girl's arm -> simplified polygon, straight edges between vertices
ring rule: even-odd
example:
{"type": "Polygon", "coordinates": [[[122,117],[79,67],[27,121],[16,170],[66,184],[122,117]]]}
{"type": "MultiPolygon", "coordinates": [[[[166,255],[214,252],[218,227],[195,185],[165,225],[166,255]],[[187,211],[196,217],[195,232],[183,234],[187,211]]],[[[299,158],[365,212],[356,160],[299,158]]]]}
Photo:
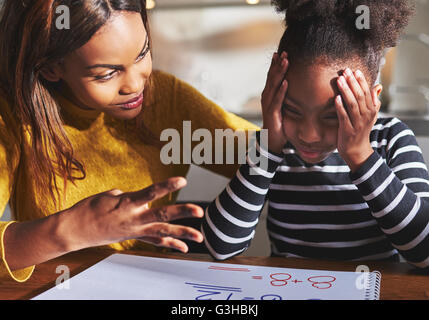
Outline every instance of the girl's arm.
{"type": "Polygon", "coordinates": [[[279,55],[275,53],[268,73],[266,85],[262,94],[263,130],[256,133],[256,139],[253,146],[248,150],[254,152],[247,152],[246,163],[242,165],[226,188],[207,209],[202,227],[206,245],[213,257],[217,259],[224,259],[240,253],[248,247],[254,235],[259,216],[264,204],[269,187],[278,166],[283,161],[282,150],[287,141],[283,131],[281,110],[288,83],[284,78],[288,68],[287,53],[279,55]]]}
{"type": "Polygon", "coordinates": [[[386,141],[385,151],[387,155],[385,160],[375,151],[360,168],[350,174],[351,179],[360,191],[371,210],[381,229],[389,239],[392,244],[409,263],[421,268],[429,267],[429,175],[420,149],[413,133],[405,124],[394,118],[388,122],[379,125],[381,130],[388,131],[387,135],[379,137],[378,141],[386,141]]]}
{"type": "Polygon", "coordinates": [[[339,121],[338,144],[338,151],[351,169],[350,177],[359,190],[371,210],[381,229],[389,239],[391,243],[408,262],[418,267],[425,268],[429,266],[429,177],[425,163],[412,131],[401,122],[395,119],[388,123],[374,125],[380,105],[376,88],[370,89],[362,72],[346,69],[345,75],[338,78],[338,85],[341,95],[336,98],[336,105],[339,121]],[[369,137],[372,130],[372,134],[382,132],[377,139],[379,146],[371,146],[369,137]],[[386,153],[386,163],[382,158],[373,148],[379,148],[386,153]]]}
{"type": "Polygon", "coordinates": [[[239,168],[236,174],[228,184],[225,189],[209,206],[206,210],[202,227],[202,232],[204,236],[206,246],[213,257],[220,260],[225,259],[242,252],[248,248],[251,240],[254,236],[259,216],[263,207],[268,189],[277,168],[283,159],[281,155],[272,153],[260,147],[260,135],[264,133],[257,132],[256,136],[255,145],[248,151],[246,159],[246,163],[239,168]],[[255,160],[251,154],[255,155],[259,161],[255,160]],[[269,164],[265,167],[260,164],[269,164]]]}

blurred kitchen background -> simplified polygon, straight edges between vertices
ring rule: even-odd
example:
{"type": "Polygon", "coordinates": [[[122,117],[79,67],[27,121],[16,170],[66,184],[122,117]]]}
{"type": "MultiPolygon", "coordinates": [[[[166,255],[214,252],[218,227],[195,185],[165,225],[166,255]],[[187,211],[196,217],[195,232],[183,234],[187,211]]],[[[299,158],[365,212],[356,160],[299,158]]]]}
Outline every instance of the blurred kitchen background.
{"type": "MultiPolygon", "coordinates": [[[[153,44],[154,68],[166,71],[189,83],[226,110],[233,112],[257,124],[261,124],[260,96],[265,84],[266,76],[273,53],[276,49],[284,29],[283,16],[276,13],[269,0],[147,0],[153,44]]],[[[399,46],[387,52],[380,75],[380,81],[384,88],[382,97],[383,113],[399,117],[413,129],[423,150],[425,159],[429,160],[429,0],[416,0],[417,10],[399,46]]],[[[182,190],[179,196],[179,201],[212,201],[225,187],[228,180],[192,165],[188,178],[188,187],[182,190]]],[[[265,226],[266,211],[264,210],[257,230],[256,237],[246,255],[269,255],[269,246],[265,226]]],[[[2,220],[10,220],[10,214],[7,208],[2,220]]]]}

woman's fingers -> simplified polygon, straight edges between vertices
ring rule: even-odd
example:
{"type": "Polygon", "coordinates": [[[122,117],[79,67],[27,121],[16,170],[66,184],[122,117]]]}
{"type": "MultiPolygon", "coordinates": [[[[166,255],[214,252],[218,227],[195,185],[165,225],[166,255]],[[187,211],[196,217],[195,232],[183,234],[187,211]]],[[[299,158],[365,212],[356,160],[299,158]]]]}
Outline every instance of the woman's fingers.
{"type": "Polygon", "coordinates": [[[193,228],[185,226],[171,224],[165,223],[149,223],[151,224],[146,224],[142,226],[140,234],[142,235],[138,238],[145,237],[152,237],[163,238],[168,237],[191,240],[199,243],[203,241],[203,237],[201,233],[197,230],[193,228]]]}
{"type": "Polygon", "coordinates": [[[186,218],[201,218],[204,216],[204,212],[202,208],[196,205],[190,204],[183,204],[179,205],[173,205],[155,208],[150,209],[140,213],[140,218],[139,220],[141,224],[144,224],[156,222],[166,222],[186,218]]]}
{"type": "Polygon", "coordinates": [[[162,182],[156,183],[144,189],[135,192],[131,192],[121,195],[125,198],[123,199],[130,202],[138,209],[144,210],[144,205],[148,203],[161,198],[186,186],[186,179],[182,177],[174,177],[162,182]]]}
{"type": "Polygon", "coordinates": [[[106,192],[106,194],[113,196],[117,196],[123,194],[124,192],[122,190],[118,189],[113,189],[106,192]]]}
{"type": "Polygon", "coordinates": [[[166,237],[162,238],[158,237],[140,237],[142,238],[138,238],[138,240],[152,244],[156,246],[169,248],[178,250],[184,253],[187,253],[189,249],[185,242],[181,241],[181,240],[170,237],[166,237]]]}

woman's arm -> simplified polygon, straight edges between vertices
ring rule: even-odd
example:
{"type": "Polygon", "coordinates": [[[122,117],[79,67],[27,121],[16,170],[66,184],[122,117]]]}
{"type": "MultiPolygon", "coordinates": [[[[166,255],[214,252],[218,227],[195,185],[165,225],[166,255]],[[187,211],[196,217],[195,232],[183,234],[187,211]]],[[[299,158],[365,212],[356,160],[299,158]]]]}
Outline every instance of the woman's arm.
{"type": "Polygon", "coordinates": [[[12,271],[38,264],[69,252],[91,247],[104,245],[129,239],[140,239],[161,246],[172,248],[186,252],[188,248],[180,238],[199,242],[203,241],[201,233],[193,228],[170,224],[169,221],[178,219],[203,216],[202,208],[190,204],[169,206],[158,208],[149,208],[149,203],[185,186],[187,181],[183,178],[171,178],[164,182],[155,184],[143,190],[125,193],[117,189],[101,193],[85,199],[68,209],[41,219],[25,222],[10,223],[5,230],[3,241],[3,256],[7,262],[8,268],[12,271]]]}

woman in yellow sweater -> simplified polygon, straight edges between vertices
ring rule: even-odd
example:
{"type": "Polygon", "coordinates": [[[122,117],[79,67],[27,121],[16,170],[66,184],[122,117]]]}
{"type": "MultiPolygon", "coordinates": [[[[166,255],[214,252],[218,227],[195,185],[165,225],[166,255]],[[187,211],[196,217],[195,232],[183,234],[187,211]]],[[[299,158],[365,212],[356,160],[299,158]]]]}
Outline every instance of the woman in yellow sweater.
{"type": "MultiPolygon", "coordinates": [[[[193,129],[206,128],[214,135],[215,129],[231,129],[257,130],[257,127],[223,110],[185,83],[166,73],[152,70],[149,30],[144,0],[83,0],[79,1],[59,0],[6,0],[2,8],[0,23],[0,211],[10,202],[14,222],[0,222],[0,277],[11,277],[18,281],[24,281],[30,277],[35,265],[68,252],[95,246],[109,245],[117,249],[137,248],[154,249],[153,245],[187,251],[186,244],[180,238],[202,242],[201,232],[188,227],[169,224],[168,221],[188,217],[203,217],[202,209],[194,205],[170,205],[175,199],[164,196],[183,188],[189,164],[163,164],[160,158],[160,133],[169,127],[182,133],[183,121],[191,121],[193,129]],[[58,13],[69,12],[70,28],[63,28],[57,24],[58,13]]],[[[208,169],[228,177],[234,175],[237,165],[206,165],[208,169]]]]}

